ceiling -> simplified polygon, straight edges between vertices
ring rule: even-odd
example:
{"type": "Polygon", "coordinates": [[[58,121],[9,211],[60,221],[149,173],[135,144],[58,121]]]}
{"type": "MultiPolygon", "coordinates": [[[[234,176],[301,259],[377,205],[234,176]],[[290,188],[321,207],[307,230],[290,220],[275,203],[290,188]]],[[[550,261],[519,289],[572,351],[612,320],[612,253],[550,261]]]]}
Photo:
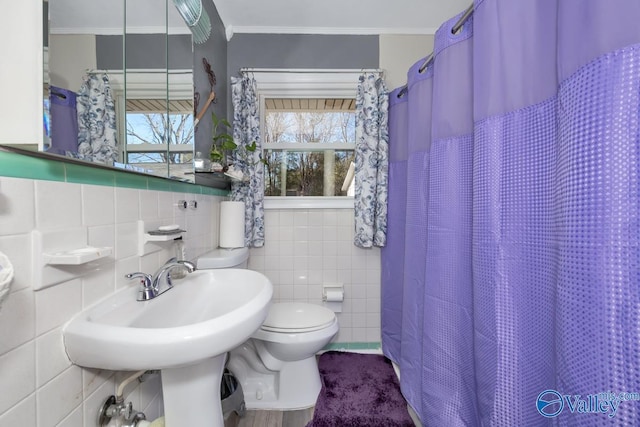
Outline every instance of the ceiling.
{"type": "MultiPolygon", "coordinates": [[[[236,33],[354,34],[433,34],[440,24],[468,7],[473,0],[259,0],[202,0],[213,1],[225,26],[228,40],[236,33]]],[[[122,19],[124,8],[122,1],[87,0],[49,0],[51,25],[50,29],[53,34],[77,33],[98,34],[122,34],[122,19]]],[[[188,34],[188,30],[170,1],[168,10],[157,0],[126,0],[127,10],[128,32],[164,32],[164,25],[167,15],[171,34],[188,34]]]]}
{"type": "Polygon", "coordinates": [[[444,21],[463,11],[471,4],[473,0],[288,0],[209,0],[213,1],[226,28],[228,38],[236,33],[289,33],[312,34],[433,34],[444,21]]]}

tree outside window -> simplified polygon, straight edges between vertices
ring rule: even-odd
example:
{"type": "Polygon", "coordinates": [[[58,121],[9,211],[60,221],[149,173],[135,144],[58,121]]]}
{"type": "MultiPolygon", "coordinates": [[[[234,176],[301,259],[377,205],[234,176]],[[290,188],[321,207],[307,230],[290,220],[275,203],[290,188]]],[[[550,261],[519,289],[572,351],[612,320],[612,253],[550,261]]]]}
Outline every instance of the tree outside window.
{"type": "Polygon", "coordinates": [[[193,157],[194,137],[193,114],[184,112],[170,113],[148,111],[144,112],[128,111],[126,115],[126,133],[127,139],[126,162],[143,168],[150,173],[166,177],[169,169],[169,176],[181,179],[193,179],[193,157]]]}
{"type": "Polygon", "coordinates": [[[355,114],[353,110],[333,109],[327,107],[329,100],[313,100],[315,104],[326,108],[313,110],[304,108],[287,110],[267,109],[265,119],[264,145],[265,173],[265,196],[346,196],[346,192],[341,189],[351,163],[354,159],[355,135],[355,114]]]}

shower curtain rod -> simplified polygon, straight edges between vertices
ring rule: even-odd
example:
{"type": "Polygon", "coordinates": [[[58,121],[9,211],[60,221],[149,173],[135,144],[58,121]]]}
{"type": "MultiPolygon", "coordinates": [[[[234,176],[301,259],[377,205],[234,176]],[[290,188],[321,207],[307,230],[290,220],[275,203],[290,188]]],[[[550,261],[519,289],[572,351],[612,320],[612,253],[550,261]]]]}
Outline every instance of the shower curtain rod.
{"type": "Polygon", "coordinates": [[[366,68],[358,69],[289,69],[267,68],[250,68],[246,67],[244,68],[240,68],[240,72],[247,72],[270,73],[361,73],[365,72],[378,73],[384,73],[383,69],[370,69],[366,68]]]}
{"type": "MultiPolygon", "coordinates": [[[[470,17],[472,14],[474,9],[474,5],[472,3],[465,11],[463,15],[459,19],[453,26],[451,30],[451,34],[455,34],[460,30],[464,24],[470,17]]],[[[421,74],[430,64],[434,59],[434,53],[431,53],[426,59],[422,66],[418,69],[421,74]]]]}
{"type": "Polygon", "coordinates": [[[452,28],[451,32],[453,34],[457,33],[470,17],[472,14],[474,10],[474,4],[471,4],[465,11],[463,15],[461,17],[452,28]]]}
{"type": "MultiPolygon", "coordinates": [[[[458,32],[470,17],[472,15],[474,8],[474,4],[471,4],[465,11],[458,21],[454,24],[451,30],[451,33],[454,34],[458,32]]],[[[428,55],[423,64],[419,69],[420,74],[433,62],[434,58],[434,52],[428,55]]],[[[402,97],[406,93],[408,89],[407,85],[404,85],[398,94],[398,98],[402,97]]]]}

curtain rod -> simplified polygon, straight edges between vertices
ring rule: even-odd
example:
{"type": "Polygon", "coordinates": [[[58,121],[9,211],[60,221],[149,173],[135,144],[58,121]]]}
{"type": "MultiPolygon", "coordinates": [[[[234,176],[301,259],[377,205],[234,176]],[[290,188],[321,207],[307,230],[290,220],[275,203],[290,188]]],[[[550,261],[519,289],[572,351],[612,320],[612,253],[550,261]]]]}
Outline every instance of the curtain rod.
{"type": "MultiPolygon", "coordinates": [[[[471,4],[465,11],[463,15],[459,19],[453,26],[450,33],[454,34],[457,33],[471,16],[474,10],[474,4],[471,4]]],[[[419,69],[419,72],[422,73],[433,61],[435,57],[433,52],[428,55],[423,64],[419,69]]],[[[407,85],[404,85],[400,91],[397,96],[399,98],[405,95],[408,89],[407,85]]]]}
{"type": "Polygon", "coordinates": [[[384,73],[383,69],[372,69],[368,68],[354,69],[290,69],[268,68],[252,68],[244,67],[240,68],[240,72],[247,72],[270,73],[361,73],[365,72],[378,73],[384,73]]]}
{"type": "MultiPolygon", "coordinates": [[[[465,11],[463,15],[459,19],[453,26],[451,30],[451,34],[456,34],[462,27],[470,17],[472,15],[474,8],[474,4],[471,4],[465,11]]],[[[419,72],[422,73],[430,64],[434,59],[434,55],[432,52],[427,58],[423,64],[419,69],[419,72]]]]}
{"type": "Polygon", "coordinates": [[[451,32],[453,34],[457,33],[470,17],[472,14],[474,10],[474,4],[471,4],[465,11],[463,15],[461,17],[452,28],[451,32]]]}

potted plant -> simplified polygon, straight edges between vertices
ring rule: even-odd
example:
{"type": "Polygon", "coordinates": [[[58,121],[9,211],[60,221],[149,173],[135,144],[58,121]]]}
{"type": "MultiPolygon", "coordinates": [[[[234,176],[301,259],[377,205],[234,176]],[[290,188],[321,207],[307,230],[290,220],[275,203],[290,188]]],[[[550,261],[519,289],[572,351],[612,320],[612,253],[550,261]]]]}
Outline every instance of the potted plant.
{"type": "Polygon", "coordinates": [[[221,129],[230,129],[231,125],[228,120],[219,118],[215,113],[212,113],[212,121],[213,125],[212,132],[212,146],[210,156],[212,162],[211,169],[216,172],[223,172],[228,176],[237,180],[243,180],[244,176],[241,170],[228,163],[228,159],[229,155],[232,151],[237,150],[237,155],[241,158],[246,161],[252,153],[256,152],[257,146],[256,140],[249,145],[243,146],[235,143],[232,135],[221,129]]]}
{"type": "Polygon", "coordinates": [[[212,116],[213,129],[212,127],[212,147],[210,152],[210,156],[212,163],[212,170],[215,172],[224,172],[228,169],[227,160],[227,156],[229,152],[237,148],[237,144],[233,141],[233,136],[223,131],[231,128],[231,124],[224,118],[220,119],[213,111],[212,116]]]}

